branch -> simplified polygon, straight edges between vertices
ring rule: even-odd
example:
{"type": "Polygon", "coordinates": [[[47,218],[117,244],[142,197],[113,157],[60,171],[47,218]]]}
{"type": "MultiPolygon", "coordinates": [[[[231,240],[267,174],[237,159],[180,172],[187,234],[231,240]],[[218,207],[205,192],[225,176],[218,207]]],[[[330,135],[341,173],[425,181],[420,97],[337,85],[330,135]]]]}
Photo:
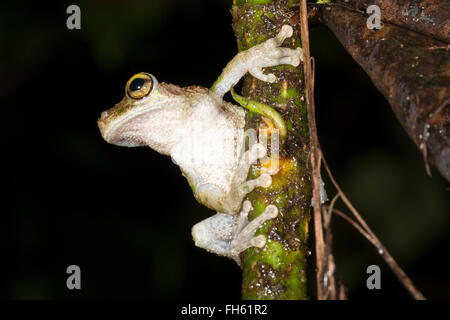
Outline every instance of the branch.
{"type": "MultiPolygon", "coordinates": [[[[249,216],[250,219],[262,212],[267,205],[274,204],[280,209],[278,217],[266,223],[257,233],[265,235],[268,240],[264,249],[251,248],[241,255],[243,267],[242,298],[247,299],[307,299],[306,282],[306,259],[308,255],[307,242],[311,200],[311,171],[308,161],[308,134],[307,111],[303,94],[304,88],[299,84],[304,82],[301,67],[282,65],[264,71],[276,74],[278,81],[272,84],[254,79],[249,74],[244,80],[242,93],[253,100],[267,104],[276,109],[282,117],[288,128],[288,132],[286,140],[280,149],[279,172],[272,176],[272,185],[268,188],[258,188],[249,194],[248,198],[252,203],[254,210],[249,216]]],[[[245,50],[274,36],[284,24],[290,24],[294,29],[294,35],[283,43],[283,47],[298,47],[300,40],[298,29],[295,22],[298,18],[297,12],[290,9],[293,1],[283,0],[265,1],[255,0],[235,0],[232,10],[233,27],[237,40],[239,51],[245,50]]],[[[263,118],[249,111],[246,121],[247,128],[258,129],[260,134],[269,131],[270,127],[263,118]]],[[[250,177],[259,176],[260,166],[252,166],[250,177]]]]}

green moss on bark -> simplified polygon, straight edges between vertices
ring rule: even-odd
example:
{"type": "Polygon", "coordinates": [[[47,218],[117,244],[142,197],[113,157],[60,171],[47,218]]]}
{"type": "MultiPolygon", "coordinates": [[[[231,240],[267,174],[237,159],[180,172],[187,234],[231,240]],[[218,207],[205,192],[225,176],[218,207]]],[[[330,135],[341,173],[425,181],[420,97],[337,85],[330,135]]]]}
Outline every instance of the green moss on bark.
{"type": "MultiPolygon", "coordinates": [[[[311,198],[311,172],[308,162],[309,139],[302,67],[282,66],[267,68],[266,72],[273,72],[279,80],[272,84],[260,81],[247,74],[243,86],[243,94],[253,100],[268,104],[280,113],[287,125],[289,135],[280,149],[280,171],[272,176],[273,182],[269,188],[258,188],[247,196],[254,208],[250,215],[250,219],[258,215],[270,204],[276,205],[280,211],[277,218],[267,222],[256,234],[265,234],[268,241],[264,249],[252,248],[242,254],[243,270],[242,297],[246,299],[307,299],[306,263],[308,252],[307,243],[311,198]]],[[[284,24],[290,24],[294,29],[294,36],[286,40],[283,46],[294,48],[300,43],[299,26],[289,21],[299,21],[293,16],[299,14],[293,7],[295,2],[286,0],[266,1],[235,0],[232,10],[234,31],[236,36],[239,50],[245,50],[276,35],[284,24]]],[[[260,128],[264,123],[259,115],[249,112],[247,118],[247,128],[260,128]]],[[[260,168],[254,165],[249,175],[254,178],[260,174],[260,168]]]]}

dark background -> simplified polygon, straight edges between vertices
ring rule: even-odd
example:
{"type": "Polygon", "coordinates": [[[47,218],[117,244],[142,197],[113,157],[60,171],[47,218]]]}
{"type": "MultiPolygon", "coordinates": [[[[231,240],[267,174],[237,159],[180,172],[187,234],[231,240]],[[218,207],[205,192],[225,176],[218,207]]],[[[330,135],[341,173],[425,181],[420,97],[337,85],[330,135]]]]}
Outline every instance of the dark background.
{"type": "MultiPolygon", "coordinates": [[[[170,159],[147,148],[123,148],[110,145],[103,141],[96,126],[98,116],[123,98],[125,82],[133,74],[142,71],[153,73],[159,80],[184,86],[194,84],[209,87],[237,51],[231,24],[231,1],[171,0],[97,1],[51,3],[15,1],[0,9],[0,103],[4,113],[1,127],[3,168],[2,219],[0,230],[1,266],[0,297],[4,299],[105,298],[198,299],[227,299],[240,297],[241,272],[233,261],[210,254],[194,246],[190,233],[192,225],[214,213],[195,202],[187,183],[170,159]],[[66,287],[66,268],[72,264],[80,265],[82,273],[82,290],[69,291],[66,287]],[[81,30],[68,30],[66,9],[71,3],[81,6],[81,30]]],[[[448,186],[435,169],[431,179],[426,175],[421,155],[392,113],[388,104],[361,69],[325,27],[319,25],[312,33],[312,53],[316,60],[316,100],[320,141],[329,164],[344,190],[388,249],[428,298],[450,299],[449,246],[450,204],[448,186]]],[[[408,295],[371,245],[347,223],[336,216],[333,221],[337,273],[347,286],[352,299],[394,298],[409,299],[408,295]],[[382,273],[382,289],[374,292],[366,288],[366,267],[372,264],[380,265],[382,273]]],[[[314,281],[311,277],[311,297],[315,296],[314,281]]],[[[333,194],[330,182],[326,180],[329,196],[333,194]]],[[[310,258],[310,274],[312,278],[314,260],[310,258]]]]}

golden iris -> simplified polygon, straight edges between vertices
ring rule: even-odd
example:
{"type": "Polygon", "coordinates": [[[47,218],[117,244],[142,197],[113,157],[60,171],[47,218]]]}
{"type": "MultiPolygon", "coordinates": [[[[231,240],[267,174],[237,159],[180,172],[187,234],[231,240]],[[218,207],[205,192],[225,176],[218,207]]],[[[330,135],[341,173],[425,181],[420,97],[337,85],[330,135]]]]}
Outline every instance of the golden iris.
{"type": "Polygon", "coordinates": [[[126,85],[126,92],[127,96],[133,99],[141,99],[146,96],[152,91],[153,85],[153,81],[150,75],[146,73],[138,73],[131,77],[128,81],[126,85]]]}

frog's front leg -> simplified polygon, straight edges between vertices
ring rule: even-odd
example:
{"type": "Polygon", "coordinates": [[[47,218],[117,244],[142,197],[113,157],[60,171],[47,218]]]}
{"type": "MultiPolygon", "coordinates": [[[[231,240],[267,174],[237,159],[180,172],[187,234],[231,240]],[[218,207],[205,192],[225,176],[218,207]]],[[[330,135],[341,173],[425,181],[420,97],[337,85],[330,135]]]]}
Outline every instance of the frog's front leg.
{"type": "Polygon", "coordinates": [[[275,82],[276,78],[274,74],[264,74],[261,68],[275,66],[283,64],[289,64],[297,67],[302,59],[302,52],[301,48],[293,49],[280,47],[284,40],[292,36],[293,32],[292,26],[284,25],[276,37],[269,39],[262,43],[254,46],[247,50],[239,53],[229,62],[217,80],[210,89],[211,93],[221,99],[226,92],[227,92],[248,72],[257,79],[268,82],[275,82]]]}
{"type": "Polygon", "coordinates": [[[232,215],[219,213],[194,225],[192,229],[192,235],[196,246],[200,247],[214,253],[234,259],[240,267],[241,263],[240,258],[240,253],[251,247],[256,247],[261,248],[265,246],[266,240],[263,235],[255,236],[253,235],[261,226],[266,221],[275,218],[278,214],[278,210],[276,206],[272,205],[267,206],[265,210],[257,217],[249,222],[248,219],[248,214],[252,208],[250,201],[246,200],[243,204],[242,210],[239,215],[232,215]]]}
{"type": "Polygon", "coordinates": [[[261,143],[254,143],[244,154],[239,164],[234,177],[232,189],[228,195],[227,206],[231,212],[237,212],[239,209],[245,196],[257,187],[267,188],[271,185],[272,181],[270,174],[263,172],[257,177],[254,179],[247,180],[248,173],[251,165],[253,165],[257,160],[265,157],[267,150],[261,143]]]}

